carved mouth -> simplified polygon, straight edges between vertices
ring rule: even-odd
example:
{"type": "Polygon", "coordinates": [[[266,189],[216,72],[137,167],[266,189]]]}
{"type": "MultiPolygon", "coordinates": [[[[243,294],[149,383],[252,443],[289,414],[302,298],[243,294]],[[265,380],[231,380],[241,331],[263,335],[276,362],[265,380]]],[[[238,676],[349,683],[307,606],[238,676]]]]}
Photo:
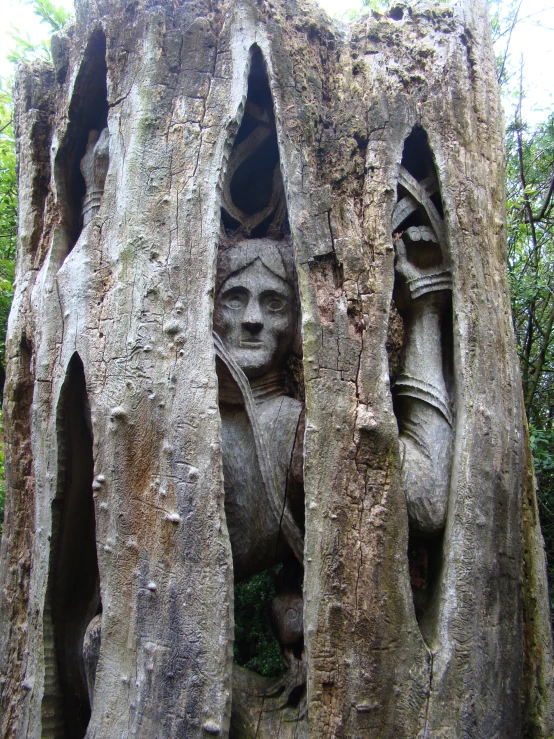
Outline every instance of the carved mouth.
{"type": "Polygon", "coordinates": [[[240,342],[241,347],[248,348],[255,348],[260,347],[263,343],[261,340],[257,339],[245,339],[240,342]]]}

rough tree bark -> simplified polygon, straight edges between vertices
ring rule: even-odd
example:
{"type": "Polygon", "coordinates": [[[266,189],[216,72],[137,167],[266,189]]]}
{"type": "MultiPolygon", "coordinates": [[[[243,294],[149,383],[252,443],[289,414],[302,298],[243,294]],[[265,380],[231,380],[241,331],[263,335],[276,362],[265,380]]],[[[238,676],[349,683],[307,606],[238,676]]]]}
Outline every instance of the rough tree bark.
{"type": "Polygon", "coordinates": [[[544,557],[506,281],[502,125],[492,52],[483,3],[395,5],[386,15],[370,14],[346,31],[308,0],[77,1],[75,23],[53,40],[54,65],[32,64],[19,71],[16,104],[20,199],[16,292],[9,327],[5,416],[8,492],[1,562],[0,647],[0,735],[6,737],[153,737],[248,736],[251,718],[260,737],[549,737],[554,733],[551,641],[544,557]],[[256,675],[233,680],[233,565],[225,515],[216,365],[212,333],[215,273],[227,163],[243,116],[253,49],[261,50],[271,93],[302,314],[306,418],[304,445],[304,662],[308,693],[294,719],[284,712],[266,722],[255,700],[256,675]],[[433,524],[424,524],[407,504],[410,469],[422,479],[420,463],[433,465],[446,490],[433,524]],[[100,654],[92,695],[79,661],[84,633],[101,620],[100,654]],[[439,472],[431,452],[424,462],[409,462],[409,438],[433,446],[441,427],[447,435],[439,472]],[[403,271],[403,249],[430,257],[403,271]],[[423,293],[428,296],[427,329],[417,325],[423,293]],[[420,216],[393,226],[402,206],[420,216]],[[429,442],[421,441],[422,418],[429,418],[429,442]],[[233,703],[244,723],[230,729],[233,703]]]}

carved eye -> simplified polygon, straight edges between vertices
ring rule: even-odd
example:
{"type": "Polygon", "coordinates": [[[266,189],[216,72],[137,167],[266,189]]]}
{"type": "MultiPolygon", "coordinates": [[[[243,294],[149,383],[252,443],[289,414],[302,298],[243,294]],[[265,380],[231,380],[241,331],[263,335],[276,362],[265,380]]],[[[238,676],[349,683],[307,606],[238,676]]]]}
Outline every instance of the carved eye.
{"type": "Polygon", "coordinates": [[[278,297],[274,296],[269,298],[266,302],[265,306],[267,310],[271,313],[279,312],[283,310],[285,306],[285,301],[278,297]]]}
{"type": "Polygon", "coordinates": [[[224,296],[223,303],[225,307],[234,310],[241,310],[246,306],[247,302],[247,298],[245,294],[240,292],[236,292],[228,295],[224,296]]]}

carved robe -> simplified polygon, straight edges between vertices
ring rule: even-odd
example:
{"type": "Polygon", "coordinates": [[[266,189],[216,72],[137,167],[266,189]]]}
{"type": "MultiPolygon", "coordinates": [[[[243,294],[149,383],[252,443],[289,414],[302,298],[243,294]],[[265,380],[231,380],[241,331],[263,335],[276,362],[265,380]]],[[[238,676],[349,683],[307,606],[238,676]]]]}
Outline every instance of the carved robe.
{"type": "MultiPolygon", "coordinates": [[[[222,424],[222,441],[226,518],[231,540],[236,582],[261,571],[291,556],[293,552],[281,525],[281,519],[276,516],[269,503],[257,453],[253,427],[250,421],[242,394],[234,383],[220,372],[220,409],[222,424]]],[[[304,416],[302,403],[285,395],[280,375],[273,374],[250,383],[260,429],[269,458],[279,500],[284,509],[288,508],[299,528],[303,524],[302,471],[302,455],[304,416]]]]}

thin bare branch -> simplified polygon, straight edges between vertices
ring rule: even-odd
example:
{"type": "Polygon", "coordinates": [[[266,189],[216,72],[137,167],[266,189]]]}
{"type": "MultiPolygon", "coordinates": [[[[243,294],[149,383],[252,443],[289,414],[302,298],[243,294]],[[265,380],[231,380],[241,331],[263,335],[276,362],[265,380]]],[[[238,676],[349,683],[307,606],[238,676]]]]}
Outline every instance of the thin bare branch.
{"type": "Polygon", "coordinates": [[[503,77],[508,54],[510,46],[511,39],[513,31],[518,21],[519,14],[523,0],[520,0],[519,4],[513,18],[509,31],[508,38],[505,49],[502,64],[500,69],[498,73],[498,81],[500,82],[503,77]]]}
{"type": "Polygon", "coordinates": [[[542,207],[538,214],[533,217],[533,221],[536,222],[542,221],[545,216],[550,204],[552,197],[554,193],[554,170],[551,177],[549,189],[542,207]]]}

